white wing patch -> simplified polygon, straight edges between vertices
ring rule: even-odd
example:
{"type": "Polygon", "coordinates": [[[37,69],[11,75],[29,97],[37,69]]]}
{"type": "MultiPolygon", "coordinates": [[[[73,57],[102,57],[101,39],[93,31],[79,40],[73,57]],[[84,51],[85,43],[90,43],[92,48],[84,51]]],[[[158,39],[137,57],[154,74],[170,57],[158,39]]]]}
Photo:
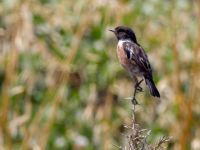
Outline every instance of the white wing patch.
{"type": "Polygon", "coordinates": [[[132,42],[128,40],[119,40],[118,45],[119,47],[123,48],[123,44],[125,43],[125,46],[129,48],[128,49],[129,54],[128,59],[133,59],[134,57],[134,51],[132,46],[129,46],[130,42],[131,44],[132,42]]]}

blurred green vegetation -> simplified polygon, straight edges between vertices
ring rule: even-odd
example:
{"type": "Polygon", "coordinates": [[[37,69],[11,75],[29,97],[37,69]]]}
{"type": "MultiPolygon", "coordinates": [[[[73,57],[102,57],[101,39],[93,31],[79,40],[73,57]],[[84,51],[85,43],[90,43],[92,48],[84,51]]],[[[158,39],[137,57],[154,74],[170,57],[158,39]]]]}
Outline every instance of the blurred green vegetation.
{"type": "Polygon", "coordinates": [[[35,1],[21,0],[1,0],[0,5],[0,120],[0,149],[58,149],[62,150],[66,149],[87,150],[97,149],[101,150],[116,149],[115,145],[124,146],[128,142],[125,135],[129,133],[123,126],[131,124],[131,102],[123,99],[132,95],[132,83],[130,78],[119,64],[115,52],[117,40],[108,30],[119,25],[125,25],[131,27],[136,33],[139,42],[147,52],[154,71],[154,79],[161,94],[160,101],[151,97],[143,83],[145,92],[138,95],[140,105],[137,109],[136,120],[142,127],[152,130],[149,140],[155,143],[163,136],[173,137],[171,142],[167,145],[168,149],[195,150],[200,150],[200,85],[200,21],[200,0],[147,0],[137,0],[133,1],[125,0],[118,1],[112,0],[78,0],[74,1],[68,0],[41,0],[35,1]]]}

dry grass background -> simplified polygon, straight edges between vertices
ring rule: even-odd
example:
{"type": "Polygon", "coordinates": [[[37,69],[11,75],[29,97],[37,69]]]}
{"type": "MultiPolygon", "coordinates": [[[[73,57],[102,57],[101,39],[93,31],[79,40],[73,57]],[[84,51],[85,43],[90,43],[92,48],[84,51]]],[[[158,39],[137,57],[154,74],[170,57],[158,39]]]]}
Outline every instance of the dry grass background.
{"type": "Polygon", "coordinates": [[[80,0],[74,1],[58,0],[40,0],[36,1],[26,0],[1,0],[0,5],[0,112],[0,149],[104,149],[116,149],[116,145],[122,146],[126,145],[127,139],[124,135],[129,133],[123,126],[131,124],[131,103],[123,99],[132,95],[132,84],[130,79],[118,63],[115,52],[116,38],[107,30],[118,25],[127,25],[134,29],[140,43],[145,49],[149,56],[150,61],[154,69],[155,80],[161,93],[161,100],[154,100],[147,91],[139,95],[140,104],[137,108],[136,118],[141,127],[151,129],[151,136],[147,139],[155,144],[163,136],[173,137],[171,142],[166,145],[167,149],[185,149],[200,150],[200,144],[200,40],[200,0],[179,0],[175,1],[143,0],[130,1],[80,0]]]}

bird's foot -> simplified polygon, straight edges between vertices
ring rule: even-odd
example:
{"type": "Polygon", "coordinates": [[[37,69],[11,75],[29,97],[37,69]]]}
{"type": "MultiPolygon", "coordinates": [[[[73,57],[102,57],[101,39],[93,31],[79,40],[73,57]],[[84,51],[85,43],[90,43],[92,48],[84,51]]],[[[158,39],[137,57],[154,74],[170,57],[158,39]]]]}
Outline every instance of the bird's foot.
{"type": "Polygon", "coordinates": [[[132,101],[131,101],[133,105],[139,105],[139,104],[135,97],[133,97],[132,101]]]}

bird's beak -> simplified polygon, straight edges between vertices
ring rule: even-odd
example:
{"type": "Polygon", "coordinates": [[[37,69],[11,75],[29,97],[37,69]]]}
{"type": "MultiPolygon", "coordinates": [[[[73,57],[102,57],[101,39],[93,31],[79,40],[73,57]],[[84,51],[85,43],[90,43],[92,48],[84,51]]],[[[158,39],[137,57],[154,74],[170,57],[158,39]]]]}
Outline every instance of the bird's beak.
{"type": "Polygon", "coordinates": [[[111,29],[108,30],[115,33],[115,30],[111,29]]]}

